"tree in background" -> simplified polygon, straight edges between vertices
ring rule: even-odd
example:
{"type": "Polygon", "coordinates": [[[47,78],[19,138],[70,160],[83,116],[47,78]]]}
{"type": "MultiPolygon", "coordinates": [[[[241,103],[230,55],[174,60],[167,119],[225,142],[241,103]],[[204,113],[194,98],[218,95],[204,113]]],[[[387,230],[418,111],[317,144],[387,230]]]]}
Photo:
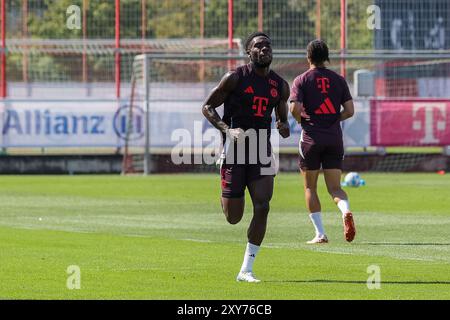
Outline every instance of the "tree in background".
{"type": "MultiPolygon", "coordinates": [[[[263,30],[271,35],[275,50],[290,50],[296,52],[303,52],[308,42],[316,37],[316,2],[301,0],[264,1],[264,17],[263,30]]],[[[200,38],[200,0],[146,0],[146,37],[151,39],[182,38],[200,38]]],[[[67,8],[72,5],[83,6],[83,0],[28,0],[28,37],[44,39],[83,39],[83,30],[66,28],[67,8]]],[[[43,54],[34,56],[29,62],[34,64],[31,68],[30,80],[53,79],[79,81],[80,55],[60,57],[43,54]]],[[[86,33],[88,39],[115,39],[115,0],[87,0],[87,9],[86,33]]],[[[365,49],[373,49],[373,33],[366,28],[366,8],[373,0],[348,0],[348,43],[350,48],[365,49]]],[[[228,0],[205,0],[204,20],[205,24],[204,37],[209,38],[228,38],[228,0]]],[[[258,0],[234,0],[234,37],[243,39],[258,28],[258,0]]],[[[340,29],[340,8],[337,0],[321,0],[321,30],[322,38],[327,41],[331,49],[339,49],[340,29]]],[[[142,34],[141,0],[121,0],[121,39],[140,39],[142,34]]],[[[88,57],[90,81],[111,81],[114,69],[114,57],[110,54],[99,53],[88,57]]],[[[8,0],[8,38],[21,37],[21,0],[8,0]]],[[[8,58],[8,74],[14,73],[18,74],[21,63],[20,55],[10,54],[8,58]]]]}

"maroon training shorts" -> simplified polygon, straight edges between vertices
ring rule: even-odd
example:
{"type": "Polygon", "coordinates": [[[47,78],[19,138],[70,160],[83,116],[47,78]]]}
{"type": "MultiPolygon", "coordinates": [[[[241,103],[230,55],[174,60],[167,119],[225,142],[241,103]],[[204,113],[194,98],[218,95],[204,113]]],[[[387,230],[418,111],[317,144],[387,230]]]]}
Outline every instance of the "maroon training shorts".
{"type": "Polygon", "coordinates": [[[245,190],[248,184],[253,181],[260,179],[266,176],[266,175],[261,174],[261,169],[266,166],[259,164],[226,164],[226,163],[221,166],[220,172],[221,174],[221,179],[222,197],[227,198],[242,198],[245,194],[245,190]]]}
{"type": "Polygon", "coordinates": [[[302,134],[299,144],[299,151],[300,155],[299,160],[299,166],[302,171],[309,170],[332,169],[338,169],[342,170],[342,167],[344,155],[344,150],[342,138],[338,136],[335,140],[328,137],[326,139],[322,139],[315,137],[313,140],[312,138],[302,134]]]}

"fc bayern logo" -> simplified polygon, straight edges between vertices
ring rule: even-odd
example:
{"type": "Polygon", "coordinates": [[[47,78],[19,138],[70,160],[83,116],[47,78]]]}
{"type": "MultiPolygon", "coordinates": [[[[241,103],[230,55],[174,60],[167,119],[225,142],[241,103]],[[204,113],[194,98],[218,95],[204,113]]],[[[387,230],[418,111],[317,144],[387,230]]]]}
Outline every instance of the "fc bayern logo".
{"type": "Polygon", "coordinates": [[[271,89],[271,94],[273,98],[276,98],[278,95],[278,91],[274,88],[271,89]]]}

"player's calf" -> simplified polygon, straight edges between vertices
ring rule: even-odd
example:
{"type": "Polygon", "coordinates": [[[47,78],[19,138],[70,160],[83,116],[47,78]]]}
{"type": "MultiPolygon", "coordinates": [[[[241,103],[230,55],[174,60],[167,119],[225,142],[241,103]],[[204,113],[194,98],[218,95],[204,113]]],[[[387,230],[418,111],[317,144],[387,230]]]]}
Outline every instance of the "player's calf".
{"type": "Polygon", "coordinates": [[[254,202],[253,207],[254,205],[254,215],[259,217],[267,219],[268,214],[270,209],[270,205],[269,201],[264,201],[262,202],[254,202]]]}
{"type": "Polygon", "coordinates": [[[263,203],[254,203],[254,214],[247,233],[249,242],[257,245],[261,244],[264,238],[266,232],[268,215],[270,207],[268,201],[263,203]]]}
{"type": "Polygon", "coordinates": [[[347,200],[348,198],[346,193],[340,186],[337,186],[333,187],[327,187],[328,192],[333,199],[336,203],[341,200],[347,200]]]}

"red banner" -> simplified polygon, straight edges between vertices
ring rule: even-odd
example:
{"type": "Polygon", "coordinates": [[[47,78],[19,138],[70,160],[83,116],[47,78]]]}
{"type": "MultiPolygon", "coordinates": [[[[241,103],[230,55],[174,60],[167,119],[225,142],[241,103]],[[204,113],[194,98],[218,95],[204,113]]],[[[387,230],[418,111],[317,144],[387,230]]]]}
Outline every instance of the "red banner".
{"type": "Polygon", "coordinates": [[[371,103],[371,145],[376,146],[441,146],[450,145],[450,100],[373,100],[371,103]]]}

